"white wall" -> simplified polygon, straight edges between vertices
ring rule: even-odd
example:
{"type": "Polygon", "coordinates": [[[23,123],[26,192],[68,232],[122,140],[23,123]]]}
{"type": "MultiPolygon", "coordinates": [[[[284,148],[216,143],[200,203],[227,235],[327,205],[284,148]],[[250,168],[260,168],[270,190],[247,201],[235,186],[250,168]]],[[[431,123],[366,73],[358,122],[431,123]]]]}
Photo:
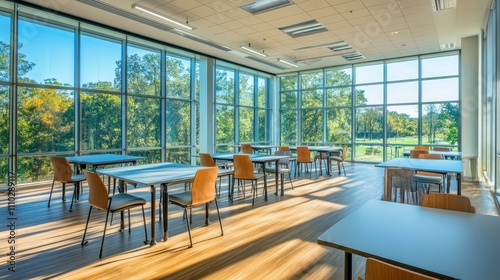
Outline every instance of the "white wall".
{"type": "Polygon", "coordinates": [[[470,36],[472,37],[462,38],[461,43],[461,106],[461,138],[462,158],[464,162],[464,168],[463,179],[468,180],[478,180],[476,164],[479,153],[479,149],[478,142],[480,130],[479,119],[479,73],[479,36],[470,36]],[[472,170],[476,170],[473,174],[472,170]]]}

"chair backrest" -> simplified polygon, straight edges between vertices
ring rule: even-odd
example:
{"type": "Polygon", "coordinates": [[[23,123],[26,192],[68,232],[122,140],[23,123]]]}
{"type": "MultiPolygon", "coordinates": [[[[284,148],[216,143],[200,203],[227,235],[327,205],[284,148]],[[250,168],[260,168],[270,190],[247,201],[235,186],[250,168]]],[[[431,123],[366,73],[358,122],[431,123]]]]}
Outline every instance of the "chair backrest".
{"type": "Polygon", "coordinates": [[[345,161],[347,153],[347,151],[348,147],[346,146],[344,146],[342,150],[342,154],[341,155],[342,161],[345,161]]]}
{"type": "Polygon", "coordinates": [[[400,168],[385,168],[384,185],[384,189],[383,200],[391,201],[395,198],[392,198],[392,192],[393,188],[397,188],[409,191],[411,190],[412,181],[411,180],[413,174],[414,174],[413,170],[400,168]]]}
{"type": "Polygon", "coordinates": [[[476,213],[475,209],[472,205],[469,198],[464,196],[454,194],[446,193],[429,193],[423,197],[422,206],[449,210],[467,212],[472,213],[476,213]]]}
{"type": "Polygon", "coordinates": [[[291,156],[291,152],[290,150],[286,151],[286,150],[284,151],[275,151],[274,155],[279,156],[288,156],[287,158],[283,158],[278,161],[279,164],[284,165],[288,165],[289,163],[289,157],[291,156]]]}
{"type": "Polygon", "coordinates": [[[100,176],[96,173],[92,172],[84,171],[85,176],[87,180],[89,189],[89,196],[88,200],[91,205],[101,210],[106,211],[108,207],[108,201],[109,195],[106,187],[100,176]]]}
{"type": "Polygon", "coordinates": [[[307,163],[311,161],[310,155],[310,151],[308,147],[306,146],[298,146],[297,149],[297,161],[302,163],[307,162],[307,163]]]}
{"type": "MultiPolygon", "coordinates": [[[[365,280],[399,280],[403,279],[408,280],[429,280],[438,279],[428,276],[415,272],[390,264],[377,260],[370,258],[366,259],[365,276],[365,280]]],[[[361,277],[357,279],[362,279],[361,277]]]]}
{"type": "Polygon", "coordinates": [[[206,153],[199,153],[200,160],[200,164],[201,166],[205,166],[209,167],[216,166],[215,162],[213,158],[210,154],[206,153]]]}
{"type": "Polygon", "coordinates": [[[279,146],[278,150],[281,151],[290,151],[290,147],[286,146],[279,146]]]}
{"type": "Polygon", "coordinates": [[[241,144],[241,151],[244,153],[248,154],[252,154],[253,152],[252,146],[249,144],[241,144]]]}
{"type": "Polygon", "coordinates": [[[54,180],[60,182],[67,182],[71,180],[72,174],[73,172],[71,167],[69,163],[66,158],[53,156],[51,159],[52,166],[54,170],[54,180]]]}
{"type": "Polygon", "coordinates": [[[417,146],[413,149],[416,150],[420,150],[429,151],[429,146],[417,146]]]}
{"type": "Polygon", "coordinates": [[[425,150],[410,150],[410,158],[419,158],[419,155],[422,154],[428,154],[429,152],[425,150]]]}
{"type": "Polygon", "coordinates": [[[441,155],[437,154],[419,154],[418,157],[420,159],[443,159],[445,158],[441,155]]]}
{"type": "Polygon", "coordinates": [[[253,179],[254,171],[254,167],[252,162],[249,156],[248,155],[240,154],[236,154],[233,156],[234,166],[234,178],[237,179],[246,179],[250,180],[253,179]]]}
{"type": "Polygon", "coordinates": [[[198,170],[195,176],[191,189],[191,204],[196,205],[206,203],[214,200],[216,194],[214,185],[215,186],[218,174],[218,167],[210,167],[210,168],[198,170]]]}
{"type": "Polygon", "coordinates": [[[449,152],[450,150],[450,148],[448,147],[433,147],[433,151],[445,151],[449,152]]]}

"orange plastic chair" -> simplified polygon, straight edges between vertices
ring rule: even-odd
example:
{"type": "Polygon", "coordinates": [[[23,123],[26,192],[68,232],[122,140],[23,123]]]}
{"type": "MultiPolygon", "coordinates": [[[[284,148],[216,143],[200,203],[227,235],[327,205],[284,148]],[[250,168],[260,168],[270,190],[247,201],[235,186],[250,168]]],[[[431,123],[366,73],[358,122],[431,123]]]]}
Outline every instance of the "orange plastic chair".
{"type": "Polygon", "coordinates": [[[454,194],[444,193],[431,193],[423,196],[422,206],[442,209],[449,210],[466,212],[471,213],[476,213],[475,207],[473,207],[471,203],[469,198],[464,196],[454,194]]]}
{"type": "Polygon", "coordinates": [[[184,215],[186,218],[186,225],[187,225],[190,242],[189,248],[193,246],[191,233],[190,230],[190,224],[192,220],[192,215],[187,216],[187,209],[191,209],[192,207],[204,204],[208,206],[210,202],[215,201],[221,232],[221,236],[224,235],[221,220],[220,213],[215,190],[213,186],[214,186],[218,176],[218,167],[212,167],[210,168],[198,170],[196,174],[190,191],[179,193],[169,195],[169,201],[174,204],[184,208],[184,215]]]}
{"type": "Polygon", "coordinates": [[[82,182],[86,180],[84,174],[74,174],[70,165],[66,158],[62,157],[57,157],[55,156],[51,158],[52,165],[54,172],[54,176],[49,197],[48,204],[49,209],[55,182],[62,183],[62,201],[66,201],[65,196],[66,184],[70,183],[74,184],[74,189],[70,207],[69,212],[72,212],[73,201],[78,201],[79,197],[79,193],[82,182]]]}

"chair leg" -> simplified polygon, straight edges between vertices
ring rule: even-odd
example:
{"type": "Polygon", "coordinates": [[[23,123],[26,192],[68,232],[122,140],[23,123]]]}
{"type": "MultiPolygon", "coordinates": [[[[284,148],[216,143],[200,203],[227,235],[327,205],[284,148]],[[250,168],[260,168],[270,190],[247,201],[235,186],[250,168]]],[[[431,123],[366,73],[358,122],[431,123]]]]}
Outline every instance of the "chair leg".
{"type": "Polygon", "coordinates": [[[221,219],[219,208],[218,202],[216,197],[214,200],[215,200],[215,203],[218,217],[221,231],[221,236],[223,236],[224,235],[223,230],[221,219]]]}
{"type": "Polygon", "coordinates": [[[288,173],[290,182],[292,189],[293,191],[294,189],[291,177],[291,172],[288,173]]]}
{"type": "Polygon", "coordinates": [[[65,195],[66,191],[66,187],[65,183],[62,183],[62,200],[63,202],[66,201],[65,195]]]}
{"type": "Polygon", "coordinates": [[[344,176],[346,176],[346,174],[345,167],[343,162],[341,162],[342,167],[344,172],[344,176]]]}
{"type": "Polygon", "coordinates": [[[188,230],[189,237],[190,241],[190,245],[189,248],[193,247],[192,240],[190,229],[190,223],[187,213],[187,208],[184,208],[184,212],[186,216],[186,223],[188,230]]]}
{"type": "Polygon", "coordinates": [[[144,244],[148,244],[149,243],[147,229],[146,224],[146,220],[145,216],[144,207],[145,206],[141,205],[142,210],[143,220],[145,235],[145,239],[144,244]]]}
{"type": "Polygon", "coordinates": [[[86,224],[82,240],[81,245],[82,246],[86,245],[87,243],[88,245],[88,241],[85,241],[86,232],[87,232],[88,225],[92,210],[92,206],[90,206],[88,216],[86,223],[86,224]]]}
{"type": "Polygon", "coordinates": [[[53,181],[49,197],[48,206],[49,209],[50,207],[51,197],[52,195],[55,182],[55,180],[53,180],[53,181]]]}
{"type": "Polygon", "coordinates": [[[128,210],[128,215],[129,229],[129,234],[131,231],[131,224],[130,213],[130,209],[126,209],[128,210]]]}
{"type": "Polygon", "coordinates": [[[252,187],[252,206],[254,206],[255,197],[256,197],[257,188],[255,187],[254,186],[254,182],[253,180],[251,181],[252,187]]]}
{"type": "Polygon", "coordinates": [[[73,195],[71,201],[69,212],[72,212],[73,201],[74,202],[76,198],[76,194],[78,191],[78,186],[77,188],[78,184],[76,183],[74,183],[74,190],[73,195]]]}
{"type": "Polygon", "coordinates": [[[100,251],[99,256],[100,260],[102,257],[102,253],[104,242],[107,226],[108,219],[109,215],[109,207],[106,215],[105,228],[104,226],[103,236],[102,238],[100,251]]]}

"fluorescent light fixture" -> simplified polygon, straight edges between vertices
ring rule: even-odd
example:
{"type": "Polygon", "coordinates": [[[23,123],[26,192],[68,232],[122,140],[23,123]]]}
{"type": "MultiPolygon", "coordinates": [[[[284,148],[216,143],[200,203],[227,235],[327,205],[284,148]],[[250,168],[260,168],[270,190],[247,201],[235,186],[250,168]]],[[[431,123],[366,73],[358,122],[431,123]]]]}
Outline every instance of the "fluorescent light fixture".
{"type": "Polygon", "coordinates": [[[365,57],[360,53],[356,51],[357,52],[348,53],[344,55],[341,56],[348,61],[360,59],[364,59],[365,57]]]}
{"type": "Polygon", "coordinates": [[[241,46],[239,47],[253,54],[263,57],[267,57],[267,56],[264,52],[260,52],[251,48],[249,47],[251,46],[245,47],[247,46],[241,46]]]}
{"type": "Polygon", "coordinates": [[[139,4],[133,4],[131,7],[133,8],[151,15],[166,21],[189,30],[193,30],[194,28],[186,24],[170,18],[166,16],[160,14],[156,12],[149,8],[143,6],[139,4]]]}
{"type": "Polygon", "coordinates": [[[328,31],[323,25],[315,20],[312,20],[304,22],[284,27],[278,28],[282,31],[290,36],[294,38],[302,36],[304,36],[321,32],[328,31]]]}
{"type": "Polygon", "coordinates": [[[456,7],[456,0],[431,0],[432,7],[435,12],[439,11],[456,7]]]}
{"type": "Polygon", "coordinates": [[[241,6],[241,8],[250,13],[255,15],[256,14],[265,12],[284,7],[293,4],[291,0],[258,0],[254,2],[246,5],[241,6]]]}
{"type": "Polygon", "coordinates": [[[349,49],[353,48],[347,42],[343,41],[339,41],[327,47],[333,51],[340,51],[349,49]]]}
{"type": "Polygon", "coordinates": [[[278,58],[278,62],[280,62],[289,66],[296,67],[296,68],[300,67],[298,65],[291,62],[289,62],[285,60],[278,58]]]}

